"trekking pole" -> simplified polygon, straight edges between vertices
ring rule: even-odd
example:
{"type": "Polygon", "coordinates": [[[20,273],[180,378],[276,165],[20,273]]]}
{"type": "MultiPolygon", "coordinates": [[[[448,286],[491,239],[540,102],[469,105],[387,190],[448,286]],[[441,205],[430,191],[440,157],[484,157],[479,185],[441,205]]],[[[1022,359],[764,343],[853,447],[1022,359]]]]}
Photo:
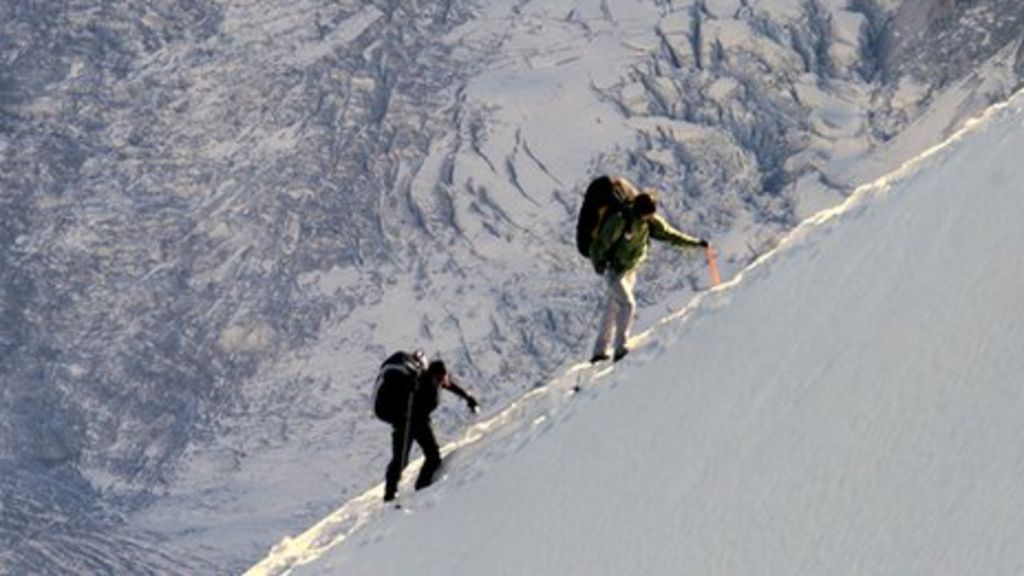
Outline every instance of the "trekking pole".
{"type": "Polygon", "coordinates": [[[714,251],[709,243],[706,247],[706,258],[708,263],[712,287],[716,287],[721,283],[714,251]]]}
{"type": "MultiPolygon", "coordinates": [[[[413,411],[413,404],[416,391],[418,387],[418,380],[412,388],[412,392],[408,396],[403,432],[402,445],[402,452],[400,456],[400,470],[403,471],[407,464],[410,450],[411,423],[413,411]]],[[[399,477],[399,485],[401,482],[401,474],[399,477]]]]}

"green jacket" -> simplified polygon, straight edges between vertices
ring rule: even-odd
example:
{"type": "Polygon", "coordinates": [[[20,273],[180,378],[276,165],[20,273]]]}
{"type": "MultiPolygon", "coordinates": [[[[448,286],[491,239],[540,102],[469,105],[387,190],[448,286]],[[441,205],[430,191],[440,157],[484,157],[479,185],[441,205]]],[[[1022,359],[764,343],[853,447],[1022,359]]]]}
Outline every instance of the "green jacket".
{"type": "Polygon", "coordinates": [[[648,224],[632,215],[630,207],[625,210],[611,214],[603,224],[597,237],[592,244],[590,252],[591,260],[597,268],[608,266],[620,273],[634,270],[646,257],[650,239],[662,241],[678,247],[694,247],[703,245],[701,240],[687,235],[675,229],[657,214],[648,224]]]}

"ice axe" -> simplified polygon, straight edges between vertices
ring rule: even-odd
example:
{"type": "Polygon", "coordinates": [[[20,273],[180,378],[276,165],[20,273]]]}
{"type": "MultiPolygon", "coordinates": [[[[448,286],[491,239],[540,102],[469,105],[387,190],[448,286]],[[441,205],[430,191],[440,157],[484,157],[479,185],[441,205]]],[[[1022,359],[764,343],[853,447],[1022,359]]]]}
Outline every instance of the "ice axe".
{"type": "Polygon", "coordinates": [[[712,287],[716,287],[721,283],[714,251],[710,244],[706,244],[706,257],[709,269],[712,287]]]}

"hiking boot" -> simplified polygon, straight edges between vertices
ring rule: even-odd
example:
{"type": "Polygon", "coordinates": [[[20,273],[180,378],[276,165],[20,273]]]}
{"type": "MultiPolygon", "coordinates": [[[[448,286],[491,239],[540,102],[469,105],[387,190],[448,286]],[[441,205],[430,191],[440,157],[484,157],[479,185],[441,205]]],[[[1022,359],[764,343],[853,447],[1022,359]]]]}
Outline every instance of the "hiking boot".
{"type": "Polygon", "coordinates": [[[620,360],[628,354],[630,350],[627,348],[622,348],[615,351],[613,359],[614,362],[618,362],[620,360]]]}
{"type": "Polygon", "coordinates": [[[595,354],[590,360],[590,363],[593,364],[604,361],[609,360],[610,356],[605,352],[595,354]]]}

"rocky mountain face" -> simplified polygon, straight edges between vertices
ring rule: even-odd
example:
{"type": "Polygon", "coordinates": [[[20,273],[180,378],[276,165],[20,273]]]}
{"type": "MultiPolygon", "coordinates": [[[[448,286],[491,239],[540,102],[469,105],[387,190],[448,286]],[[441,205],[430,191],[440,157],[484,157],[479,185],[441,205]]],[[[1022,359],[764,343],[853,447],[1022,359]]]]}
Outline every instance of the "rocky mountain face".
{"type": "Polygon", "coordinates": [[[1024,67],[1022,58],[1021,31],[1024,18],[1016,4],[1010,0],[965,1],[903,2],[894,13],[880,40],[879,53],[882,68],[888,79],[897,79],[909,75],[927,84],[934,90],[939,90],[975,71],[980,64],[1004,49],[1013,52],[1012,67],[1018,75],[1024,67]]]}
{"type": "MultiPolygon", "coordinates": [[[[420,345],[442,354],[494,409],[588,352],[601,290],[570,242],[578,200],[590,176],[616,171],[662,191],[662,210],[679,228],[717,241],[726,271],[741,268],[810,211],[842,198],[857,182],[849,168],[941,107],[946,129],[1014,91],[1024,73],[1023,8],[1014,0],[909,2],[861,0],[691,1],[345,1],[141,0],[47,3],[13,0],[0,5],[0,464],[4,569],[46,573],[99,564],[127,571],[170,570],[167,549],[138,534],[89,539],[96,525],[114,527],[205,473],[222,485],[247,472],[246,460],[297,444],[343,463],[335,496],[376,481],[383,456],[363,448],[381,433],[365,423],[367,383],[378,362],[393,348],[420,345]],[[215,474],[197,464],[215,461],[215,474]]],[[[701,262],[656,252],[642,276],[638,298],[648,319],[707,285],[701,262]]],[[[440,428],[450,434],[458,424],[443,411],[440,428]]]]}

